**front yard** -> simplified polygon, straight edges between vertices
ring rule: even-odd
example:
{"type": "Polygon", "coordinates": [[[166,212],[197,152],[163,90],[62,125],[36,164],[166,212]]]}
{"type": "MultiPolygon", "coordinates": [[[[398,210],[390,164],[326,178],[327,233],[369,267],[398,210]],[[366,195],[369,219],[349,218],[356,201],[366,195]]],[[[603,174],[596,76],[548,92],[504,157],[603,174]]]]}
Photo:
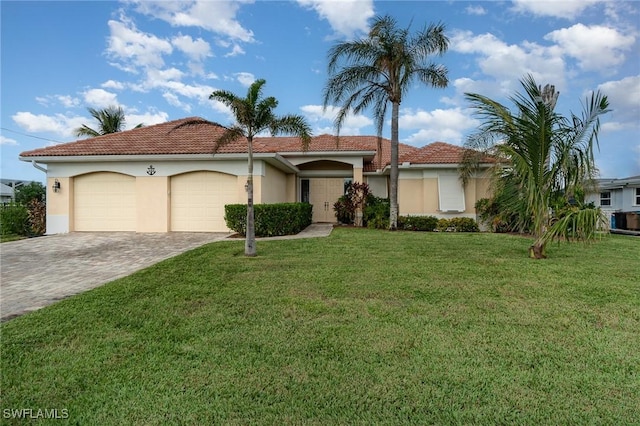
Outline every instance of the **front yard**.
{"type": "Polygon", "coordinates": [[[548,260],[534,261],[527,258],[528,238],[490,234],[412,233],[339,228],[328,238],[258,242],[258,258],[243,257],[243,240],[216,243],[197,249],[115,282],[1,325],[2,422],[17,422],[8,410],[59,410],[74,424],[532,424],[637,424],[640,414],[640,239],[612,235],[593,245],[550,245],[548,260]]]}

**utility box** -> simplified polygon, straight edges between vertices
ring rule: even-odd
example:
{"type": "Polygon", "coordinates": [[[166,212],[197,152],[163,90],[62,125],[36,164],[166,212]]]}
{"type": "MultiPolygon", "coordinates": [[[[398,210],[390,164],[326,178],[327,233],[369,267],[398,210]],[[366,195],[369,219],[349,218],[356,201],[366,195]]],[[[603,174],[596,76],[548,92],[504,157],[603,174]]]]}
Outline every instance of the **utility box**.
{"type": "Polygon", "coordinates": [[[640,230],[640,214],[635,212],[630,212],[632,213],[626,213],[626,221],[627,229],[632,230],[640,230]]]}

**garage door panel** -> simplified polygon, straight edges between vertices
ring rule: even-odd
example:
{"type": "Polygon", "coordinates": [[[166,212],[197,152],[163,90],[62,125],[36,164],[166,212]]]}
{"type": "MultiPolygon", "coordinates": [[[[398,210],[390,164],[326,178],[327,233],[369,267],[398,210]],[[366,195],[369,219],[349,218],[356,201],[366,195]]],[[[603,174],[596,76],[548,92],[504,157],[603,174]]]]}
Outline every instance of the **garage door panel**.
{"type": "Polygon", "coordinates": [[[221,173],[200,171],[174,176],[171,180],[171,231],[200,232],[213,232],[228,231],[224,219],[224,204],[237,203],[237,180],[236,176],[221,173]]]}
{"type": "Polygon", "coordinates": [[[74,182],[74,197],[75,231],[136,231],[136,211],[135,178],[122,174],[106,172],[101,172],[75,177],[74,182]]]}

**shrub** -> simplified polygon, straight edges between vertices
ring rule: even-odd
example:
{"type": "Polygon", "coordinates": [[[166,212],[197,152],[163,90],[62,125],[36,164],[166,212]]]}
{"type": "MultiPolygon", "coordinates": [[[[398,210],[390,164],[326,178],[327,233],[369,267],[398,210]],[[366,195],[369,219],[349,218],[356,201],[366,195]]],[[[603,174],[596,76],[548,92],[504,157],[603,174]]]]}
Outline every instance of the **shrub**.
{"type": "Polygon", "coordinates": [[[44,202],[45,198],[46,190],[44,186],[39,182],[32,182],[26,185],[18,186],[15,190],[15,201],[20,204],[27,205],[33,200],[44,202]]]}
{"type": "Polygon", "coordinates": [[[437,226],[437,230],[443,232],[478,232],[479,228],[475,220],[471,218],[463,217],[453,217],[455,218],[447,219],[443,218],[438,220],[437,226]]]}
{"type": "MultiPolygon", "coordinates": [[[[267,237],[297,234],[311,224],[312,218],[312,206],[307,203],[278,203],[276,204],[258,204],[254,205],[255,229],[256,237],[267,237]]],[[[231,204],[225,206],[225,220],[228,228],[244,236],[246,233],[246,224],[247,204],[231,204]]]]}
{"type": "Polygon", "coordinates": [[[354,223],[355,217],[355,208],[348,200],[346,195],[343,195],[335,202],[333,207],[335,212],[337,221],[343,224],[350,224],[354,223]]]}
{"type": "Polygon", "coordinates": [[[414,231],[433,231],[437,229],[438,223],[438,219],[433,216],[402,216],[398,218],[398,229],[414,231]]]}
{"type": "Polygon", "coordinates": [[[345,195],[341,196],[333,206],[336,213],[336,218],[340,223],[349,224],[354,224],[356,217],[356,212],[359,207],[363,208],[370,193],[369,186],[365,183],[352,182],[347,185],[345,192],[345,195]]]}
{"type": "Polygon", "coordinates": [[[30,228],[31,235],[43,235],[46,231],[46,205],[44,202],[34,198],[29,202],[28,207],[28,220],[30,228]]]}
{"type": "Polygon", "coordinates": [[[29,214],[26,206],[16,203],[11,203],[0,206],[0,232],[3,236],[10,235],[22,235],[24,236],[29,235],[29,214]]]}
{"type": "Polygon", "coordinates": [[[379,197],[369,194],[366,199],[365,203],[365,207],[363,211],[363,217],[364,225],[369,228],[378,229],[385,229],[389,227],[390,204],[388,199],[379,197]]]}

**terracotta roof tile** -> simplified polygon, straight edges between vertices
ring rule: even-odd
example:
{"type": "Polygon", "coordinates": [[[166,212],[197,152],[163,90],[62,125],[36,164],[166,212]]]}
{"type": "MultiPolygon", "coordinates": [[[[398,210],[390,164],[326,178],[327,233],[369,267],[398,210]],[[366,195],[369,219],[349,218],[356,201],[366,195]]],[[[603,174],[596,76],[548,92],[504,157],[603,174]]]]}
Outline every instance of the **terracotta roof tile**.
{"type": "MultiPolygon", "coordinates": [[[[190,154],[210,154],[214,152],[215,142],[224,131],[224,127],[198,124],[177,127],[189,122],[204,121],[198,117],[190,117],[182,119],[106,135],[23,152],[20,157],[96,156],[105,155],[155,155],[190,154]]],[[[381,152],[378,152],[378,141],[376,136],[340,136],[338,140],[334,135],[323,134],[312,138],[309,148],[310,152],[351,151],[365,151],[376,152],[373,160],[365,164],[365,171],[373,171],[390,163],[390,140],[382,138],[381,152]]],[[[399,161],[417,164],[452,164],[460,161],[464,148],[441,142],[436,142],[421,148],[400,143],[399,148],[399,161]]],[[[259,137],[254,140],[254,153],[281,153],[302,151],[301,141],[296,137],[259,137]]],[[[240,140],[218,148],[217,153],[246,153],[246,141],[240,140]]]]}

